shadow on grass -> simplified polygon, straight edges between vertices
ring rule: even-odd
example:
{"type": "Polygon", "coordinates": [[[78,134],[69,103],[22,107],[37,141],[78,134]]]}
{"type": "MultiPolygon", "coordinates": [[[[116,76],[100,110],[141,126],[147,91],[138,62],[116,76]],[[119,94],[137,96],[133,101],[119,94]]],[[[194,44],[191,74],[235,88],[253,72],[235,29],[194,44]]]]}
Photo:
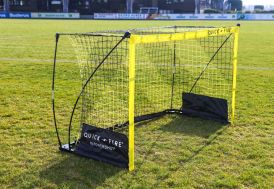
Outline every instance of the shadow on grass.
{"type": "Polygon", "coordinates": [[[201,118],[196,118],[181,116],[176,116],[173,120],[166,125],[163,125],[161,128],[163,131],[180,133],[191,136],[197,136],[203,138],[207,139],[206,140],[205,144],[203,145],[195,151],[194,150],[193,154],[183,161],[179,162],[182,164],[189,162],[197,155],[202,151],[214,141],[216,140],[218,136],[222,135],[224,131],[228,128],[229,124],[225,123],[222,123],[209,120],[199,119],[201,118]]]}
{"type": "MultiPolygon", "coordinates": [[[[72,154],[68,154],[65,159],[54,164],[53,164],[40,172],[40,178],[48,181],[53,184],[55,184],[59,187],[64,186],[67,188],[95,188],[98,186],[102,186],[105,180],[118,174],[126,173],[125,169],[120,168],[96,161],[92,161],[89,159],[77,156],[72,154]]],[[[59,152],[63,155],[64,152],[59,152]]]]}
{"type": "MultiPolygon", "coordinates": [[[[164,132],[170,132],[172,137],[172,133],[180,134],[188,136],[200,137],[204,141],[202,145],[187,158],[184,160],[177,163],[181,163],[180,164],[189,162],[190,161],[197,155],[213,142],[220,135],[228,128],[229,124],[217,122],[209,120],[206,120],[198,118],[189,117],[178,115],[169,115],[167,116],[171,116],[171,120],[167,123],[160,125],[159,130],[163,131],[164,132]]],[[[140,164],[140,166],[142,166],[156,144],[157,143],[157,139],[153,139],[155,140],[148,150],[140,164]]],[[[162,119],[160,118],[156,118],[154,119],[142,122],[136,124],[136,128],[144,127],[148,125],[149,125],[150,122],[156,121],[162,119]]]]}
{"type": "MultiPolygon", "coordinates": [[[[168,132],[181,133],[185,135],[192,136],[200,137],[206,142],[203,144],[198,148],[194,151],[193,151],[191,155],[182,160],[179,161],[176,169],[173,169],[173,172],[176,172],[183,168],[186,165],[192,162],[195,158],[197,156],[201,153],[216,140],[221,135],[225,132],[229,125],[230,124],[221,123],[213,121],[190,117],[180,116],[174,116],[174,117],[170,123],[161,126],[161,130],[168,132]]],[[[158,188],[163,181],[168,179],[167,178],[165,179],[155,183],[153,187],[158,188]]]]}
{"type": "MultiPolygon", "coordinates": [[[[158,130],[163,131],[163,133],[170,132],[170,138],[174,134],[179,135],[181,134],[187,136],[193,137],[193,140],[197,140],[202,141],[200,146],[197,148],[190,154],[184,158],[179,160],[176,167],[172,169],[172,172],[175,172],[182,168],[187,164],[194,160],[196,156],[203,152],[206,148],[212,144],[217,138],[225,132],[229,125],[230,124],[221,123],[209,120],[200,119],[200,118],[187,117],[179,115],[169,115],[171,119],[168,123],[160,124],[158,130]]],[[[157,144],[159,137],[154,139],[154,141],[144,155],[141,162],[139,164],[137,168],[143,167],[149,156],[151,156],[153,150],[157,144]]],[[[169,177],[159,180],[154,184],[152,188],[159,188],[161,183],[169,177]]],[[[138,125],[138,127],[144,127],[152,121],[147,122],[143,122],[138,125]]],[[[142,174],[139,168],[133,173],[136,177],[139,173],[142,174]]]]}
{"type": "MultiPolygon", "coordinates": [[[[41,172],[40,173],[40,178],[58,186],[64,186],[68,188],[95,188],[98,186],[104,187],[104,181],[113,177],[121,177],[127,173],[127,169],[123,169],[107,164],[81,157],[71,154],[67,154],[65,159],[52,164],[41,172]]],[[[193,118],[171,115],[172,117],[168,123],[161,124],[156,131],[159,130],[165,132],[170,132],[170,135],[180,133],[183,135],[199,137],[206,143],[204,143],[190,155],[183,160],[178,161],[178,169],[190,162],[219,136],[224,132],[228,125],[211,121],[193,118]]],[[[142,168],[150,155],[157,144],[157,139],[155,139],[144,155],[141,161],[136,165],[136,169],[131,176],[133,177],[143,174],[142,168]]],[[[148,126],[153,122],[160,123],[162,118],[158,118],[146,121],[136,124],[136,128],[148,126]]],[[[160,183],[156,182],[155,187],[157,187],[160,183]]],[[[127,182],[134,182],[133,180],[127,182]]],[[[175,168],[173,171],[177,171],[175,168]]]]}
{"type": "Polygon", "coordinates": [[[206,120],[198,118],[189,117],[177,115],[176,116],[172,115],[173,117],[172,121],[167,124],[161,126],[160,130],[168,132],[181,133],[185,135],[202,137],[203,138],[208,138],[212,135],[221,130],[223,129],[221,128],[225,128],[230,124],[221,123],[209,120],[206,120]]]}

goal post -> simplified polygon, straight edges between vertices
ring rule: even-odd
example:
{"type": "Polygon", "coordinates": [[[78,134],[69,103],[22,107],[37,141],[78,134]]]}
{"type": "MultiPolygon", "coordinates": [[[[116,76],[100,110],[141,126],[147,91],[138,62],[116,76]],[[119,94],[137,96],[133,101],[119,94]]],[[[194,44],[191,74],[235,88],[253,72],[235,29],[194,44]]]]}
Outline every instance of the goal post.
{"type": "Polygon", "coordinates": [[[128,105],[129,121],[129,135],[128,133],[129,141],[129,169],[130,171],[134,170],[134,129],[135,125],[134,120],[134,113],[135,99],[134,101],[135,93],[135,69],[136,51],[134,38],[130,38],[129,43],[129,71],[129,101],[128,105]]]}
{"type": "MultiPolygon", "coordinates": [[[[238,54],[238,49],[239,33],[239,29],[234,35],[234,40],[233,57],[233,79],[232,90],[232,94],[231,111],[231,121],[232,125],[234,124],[235,116],[236,100],[236,86],[237,74],[237,70],[238,54]]],[[[240,26],[239,24],[238,27],[240,26]]]]}
{"type": "Polygon", "coordinates": [[[57,34],[55,52],[52,91],[54,122],[58,139],[60,150],[69,152],[118,166],[127,168],[131,171],[134,170],[134,140],[135,123],[170,114],[195,117],[233,124],[235,118],[237,61],[239,30],[239,26],[217,28],[213,27],[175,26],[135,29],[127,31],[122,30],[85,33],[69,33],[57,34]],[[58,38],[70,40],[75,52],[80,72],[81,87],[79,92],[76,96],[70,111],[66,112],[70,117],[67,125],[57,126],[58,120],[57,111],[55,107],[55,95],[56,66],[58,62],[57,49],[58,43],[62,40],[58,38]],[[66,143],[58,132],[61,127],[68,127],[68,136],[66,143]],[[75,136],[74,130],[79,130],[79,135],[75,136]],[[75,113],[79,120],[75,123],[75,113]]]}

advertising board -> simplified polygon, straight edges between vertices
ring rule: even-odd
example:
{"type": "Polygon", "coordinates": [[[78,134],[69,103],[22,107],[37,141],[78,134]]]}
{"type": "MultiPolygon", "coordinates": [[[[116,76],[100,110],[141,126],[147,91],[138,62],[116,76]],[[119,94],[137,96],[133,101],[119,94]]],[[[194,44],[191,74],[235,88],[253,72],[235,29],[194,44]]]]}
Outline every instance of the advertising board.
{"type": "Polygon", "coordinates": [[[142,20],[147,19],[148,15],[149,14],[138,14],[122,13],[94,13],[94,19],[120,19],[137,20],[142,20]]]}
{"type": "Polygon", "coordinates": [[[161,20],[236,20],[237,18],[236,14],[149,14],[136,14],[118,13],[95,13],[94,15],[94,19],[125,19],[142,20],[147,19],[154,20],[152,19],[161,20]]]}
{"type": "Polygon", "coordinates": [[[274,14],[244,14],[243,17],[244,20],[274,20],[274,14]]]}
{"type": "Polygon", "coordinates": [[[8,18],[8,13],[2,12],[0,12],[0,18],[8,18]]]}
{"type": "Polygon", "coordinates": [[[80,18],[80,14],[78,13],[46,13],[32,12],[31,15],[32,18],[52,18],[67,19],[75,19],[80,18]]]}
{"type": "Polygon", "coordinates": [[[165,19],[176,20],[236,20],[237,18],[236,14],[160,14],[156,16],[153,18],[159,20],[165,19]]]}
{"type": "Polygon", "coordinates": [[[10,12],[9,14],[9,18],[31,18],[31,13],[27,12],[10,12]]]}

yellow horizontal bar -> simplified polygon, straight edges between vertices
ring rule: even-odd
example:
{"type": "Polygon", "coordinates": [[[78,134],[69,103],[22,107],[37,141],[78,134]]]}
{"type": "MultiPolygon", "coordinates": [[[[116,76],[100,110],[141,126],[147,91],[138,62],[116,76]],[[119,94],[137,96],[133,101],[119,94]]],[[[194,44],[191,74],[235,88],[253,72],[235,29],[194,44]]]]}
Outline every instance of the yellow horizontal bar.
{"type": "Polygon", "coordinates": [[[185,32],[180,33],[166,34],[160,34],[142,35],[132,34],[131,36],[131,40],[136,44],[152,43],[161,42],[175,41],[186,40],[204,38],[214,36],[222,36],[227,35],[231,33],[238,33],[239,29],[239,27],[229,27],[225,28],[218,28],[202,30],[185,32]]]}

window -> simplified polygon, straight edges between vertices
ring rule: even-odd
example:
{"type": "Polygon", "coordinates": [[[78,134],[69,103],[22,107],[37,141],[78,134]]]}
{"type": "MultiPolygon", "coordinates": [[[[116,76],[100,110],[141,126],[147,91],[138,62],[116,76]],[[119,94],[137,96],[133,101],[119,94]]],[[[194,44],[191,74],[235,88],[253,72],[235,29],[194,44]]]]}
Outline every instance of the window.
{"type": "Polygon", "coordinates": [[[17,6],[23,6],[28,4],[28,1],[26,0],[11,0],[10,3],[10,5],[17,6]]]}
{"type": "Polygon", "coordinates": [[[61,0],[52,0],[51,3],[53,5],[61,5],[62,4],[61,0]]]}
{"type": "Polygon", "coordinates": [[[172,0],[166,0],[166,4],[172,4],[172,0]]]}
{"type": "Polygon", "coordinates": [[[169,5],[171,4],[178,3],[182,3],[186,0],[166,0],[166,4],[170,4],[169,5]]]}

